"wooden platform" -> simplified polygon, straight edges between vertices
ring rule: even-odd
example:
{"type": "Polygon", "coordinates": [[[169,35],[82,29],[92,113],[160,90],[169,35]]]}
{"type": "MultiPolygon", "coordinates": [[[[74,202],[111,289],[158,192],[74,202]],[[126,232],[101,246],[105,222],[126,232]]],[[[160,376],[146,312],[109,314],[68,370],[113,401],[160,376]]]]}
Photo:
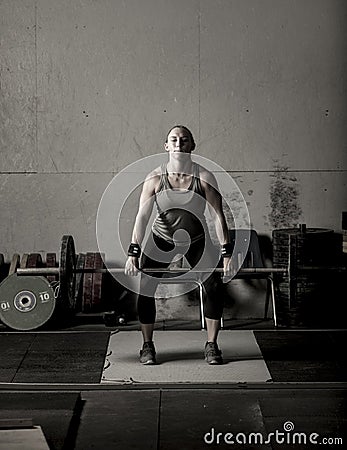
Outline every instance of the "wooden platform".
{"type": "Polygon", "coordinates": [[[144,366],[139,363],[139,350],[142,345],[141,332],[121,332],[111,335],[101,383],[124,382],[133,381],[137,383],[199,383],[238,382],[264,382],[271,381],[271,377],[252,331],[232,331],[222,330],[219,334],[219,345],[222,350],[224,364],[217,366],[208,366],[204,359],[204,348],[206,337],[206,331],[157,331],[154,336],[157,354],[157,366],[144,366]]]}

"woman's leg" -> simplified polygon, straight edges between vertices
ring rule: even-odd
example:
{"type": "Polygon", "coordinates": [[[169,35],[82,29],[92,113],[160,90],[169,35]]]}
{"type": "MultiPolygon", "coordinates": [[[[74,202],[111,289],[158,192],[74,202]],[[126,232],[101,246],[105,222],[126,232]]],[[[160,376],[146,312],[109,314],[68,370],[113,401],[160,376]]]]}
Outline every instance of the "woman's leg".
{"type": "MultiPolygon", "coordinates": [[[[215,337],[211,341],[216,339],[218,332],[220,319],[222,317],[224,301],[223,296],[223,286],[221,274],[214,271],[211,272],[203,282],[204,292],[204,311],[207,322],[207,330],[210,331],[209,337],[215,337]]],[[[191,245],[186,255],[185,255],[192,268],[196,270],[209,268],[214,269],[219,264],[219,250],[212,242],[209,237],[208,237],[191,244],[191,245]]]]}
{"type": "MultiPolygon", "coordinates": [[[[140,291],[137,302],[138,315],[144,343],[153,341],[153,333],[156,314],[155,293],[161,278],[162,278],[162,274],[156,273],[148,273],[141,274],[140,291]]],[[[153,268],[166,270],[172,260],[171,259],[163,257],[163,253],[171,251],[174,247],[173,245],[153,235],[145,247],[141,261],[141,268],[153,268]]]]}
{"type": "MultiPolygon", "coordinates": [[[[223,294],[224,292],[222,280],[220,274],[214,271],[208,277],[203,283],[205,295],[204,296],[204,310],[207,333],[207,341],[205,347],[205,355],[206,361],[210,364],[222,364],[221,352],[218,347],[217,340],[220,327],[220,323],[223,311],[224,301],[223,294]]],[[[218,248],[207,237],[207,242],[198,242],[192,245],[186,256],[192,268],[196,267],[204,251],[204,262],[205,268],[213,268],[217,266],[219,258],[218,248]]]]}

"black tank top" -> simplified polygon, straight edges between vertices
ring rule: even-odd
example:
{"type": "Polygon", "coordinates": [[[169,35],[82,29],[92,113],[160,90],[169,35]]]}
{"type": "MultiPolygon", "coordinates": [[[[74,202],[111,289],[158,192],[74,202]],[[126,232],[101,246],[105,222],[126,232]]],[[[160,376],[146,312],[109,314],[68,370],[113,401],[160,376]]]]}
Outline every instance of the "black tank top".
{"type": "Polygon", "coordinates": [[[194,242],[205,236],[207,228],[205,216],[206,200],[199,176],[199,165],[193,162],[193,171],[191,185],[186,189],[174,189],[170,184],[166,167],[166,163],[161,166],[161,175],[159,187],[155,197],[155,202],[157,210],[157,216],[152,226],[153,233],[162,238],[177,245],[185,245],[190,242],[194,242]]]}

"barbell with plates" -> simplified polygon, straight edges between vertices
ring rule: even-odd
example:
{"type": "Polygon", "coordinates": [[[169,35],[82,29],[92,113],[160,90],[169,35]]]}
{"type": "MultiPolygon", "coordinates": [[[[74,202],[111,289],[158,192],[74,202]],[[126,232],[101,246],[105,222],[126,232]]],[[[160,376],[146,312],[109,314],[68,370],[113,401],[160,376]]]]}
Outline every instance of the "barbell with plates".
{"type": "MultiPolygon", "coordinates": [[[[93,259],[97,254],[91,253],[83,254],[76,256],[74,240],[71,235],[64,235],[61,241],[60,255],[58,267],[51,266],[43,267],[20,267],[17,258],[19,262],[19,255],[15,255],[11,263],[12,271],[10,273],[16,272],[18,276],[30,276],[34,275],[39,276],[58,276],[60,284],[60,296],[67,299],[68,303],[73,306],[75,279],[75,275],[93,273],[97,274],[114,273],[124,273],[124,267],[104,267],[100,258],[95,265],[93,259]],[[83,256],[79,263],[78,256],[83,256]],[[91,261],[87,261],[90,254],[91,261]]],[[[346,271],[346,267],[326,266],[309,266],[295,265],[292,261],[291,265],[280,267],[252,267],[242,268],[238,271],[238,275],[275,274],[279,274],[290,275],[292,271],[324,271],[328,270],[341,271],[346,271]]],[[[140,269],[141,272],[148,273],[163,273],[161,274],[184,273],[188,272],[193,274],[218,272],[223,273],[223,268],[207,268],[198,270],[181,267],[174,267],[165,269],[157,268],[146,268],[140,269]]]]}
{"type": "Polygon", "coordinates": [[[59,260],[59,267],[53,267],[56,265],[55,254],[47,254],[46,262],[47,268],[43,267],[41,254],[24,254],[21,259],[19,254],[14,254],[11,260],[8,275],[0,284],[0,321],[11,328],[23,331],[35,329],[46,323],[51,317],[56,306],[56,300],[59,300],[60,311],[73,310],[75,291],[75,276],[74,272],[76,256],[73,237],[69,235],[64,235],[61,241],[59,260]],[[40,271],[40,275],[31,274],[27,277],[20,277],[18,271],[40,271]],[[51,269],[55,270],[53,274],[46,273],[51,269]],[[49,275],[45,279],[42,275],[49,275]]]}
{"type": "Polygon", "coordinates": [[[59,281],[59,296],[66,305],[67,309],[73,308],[74,295],[75,271],[76,257],[74,241],[72,235],[65,235],[62,237],[59,257],[59,264],[57,268],[56,255],[52,253],[47,253],[46,262],[47,267],[43,267],[42,257],[39,253],[28,254],[24,254],[20,260],[20,254],[14,254],[10,263],[9,276],[15,273],[18,275],[26,275],[47,276],[50,282],[59,281]]]}
{"type": "MultiPolygon", "coordinates": [[[[24,254],[21,261],[18,254],[14,255],[10,264],[9,275],[0,285],[0,320],[12,328],[20,330],[34,329],[47,322],[53,313],[57,299],[63,310],[71,309],[75,311],[79,291],[83,288],[83,295],[82,312],[90,312],[92,308],[92,301],[93,295],[99,299],[103,274],[110,273],[124,273],[124,267],[105,268],[102,259],[102,255],[90,253],[76,255],[74,240],[71,235],[63,235],[61,242],[59,258],[57,262],[55,254],[46,254],[46,267],[43,267],[41,256],[37,254],[31,255],[24,254]],[[81,282],[83,274],[87,275],[82,286],[81,282]],[[88,274],[95,275],[88,278],[88,274]]],[[[322,266],[300,266],[286,254],[284,261],[277,258],[277,262],[280,267],[255,267],[241,268],[238,272],[237,276],[277,275],[290,285],[300,271],[325,271],[329,270],[340,271],[346,271],[346,267],[322,266]],[[286,260],[287,264],[283,264],[286,260]]],[[[223,268],[210,269],[210,268],[196,270],[179,267],[165,269],[151,268],[141,269],[145,273],[178,274],[187,272],[197,274],[217,272],[223,273],[223,268]]]]}

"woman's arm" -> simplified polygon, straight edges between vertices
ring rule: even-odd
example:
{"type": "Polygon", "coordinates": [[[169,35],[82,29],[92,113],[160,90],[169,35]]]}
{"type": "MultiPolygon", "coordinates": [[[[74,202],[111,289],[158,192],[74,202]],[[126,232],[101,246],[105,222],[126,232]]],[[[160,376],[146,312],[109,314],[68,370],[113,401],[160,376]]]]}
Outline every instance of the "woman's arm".
{"type": "MultiPolygon", "coordinates": [[[[152,212],[155,195],[155,191],[158,180],[158,176],[153,172],[147,176],[144,183],[140,197],[138,211],[136,216],[131,239],[131,243],[141,246],[146,230],[148,222],[152,212]]],[[[129,256],[125,265],[125,275],[137,275],[139,267],[139,257],[135,256],[129,256]]]]}
{"type": "MultiPolygon", "coordinates": [[[[218,240],[222,248],[226,244],[230,244],[229,232],[227,222],[224,214],[222,202],[222,197],[218,189],[217,180],[211,172],[204,170],[201,174],[201,183],[204,190],[205,196],[209,210],[213,218],[214,223],[218,240]]],[[[232,276],[233,268],[231,256],[223,257],[224,276],[227,277],[232,276]]]]}
{"type": "Polygon", "coordinates": [[[229,234],[227,222],[223,210],[222,201],[222,197],[218,189],[218,185],[216,180],[213,174],[207,170],[202,173],[201,177],[201,181],[208,207],[208,208],[213,218],[217,236],[221,246],[230,242],[229,238],[229,234]]]}

